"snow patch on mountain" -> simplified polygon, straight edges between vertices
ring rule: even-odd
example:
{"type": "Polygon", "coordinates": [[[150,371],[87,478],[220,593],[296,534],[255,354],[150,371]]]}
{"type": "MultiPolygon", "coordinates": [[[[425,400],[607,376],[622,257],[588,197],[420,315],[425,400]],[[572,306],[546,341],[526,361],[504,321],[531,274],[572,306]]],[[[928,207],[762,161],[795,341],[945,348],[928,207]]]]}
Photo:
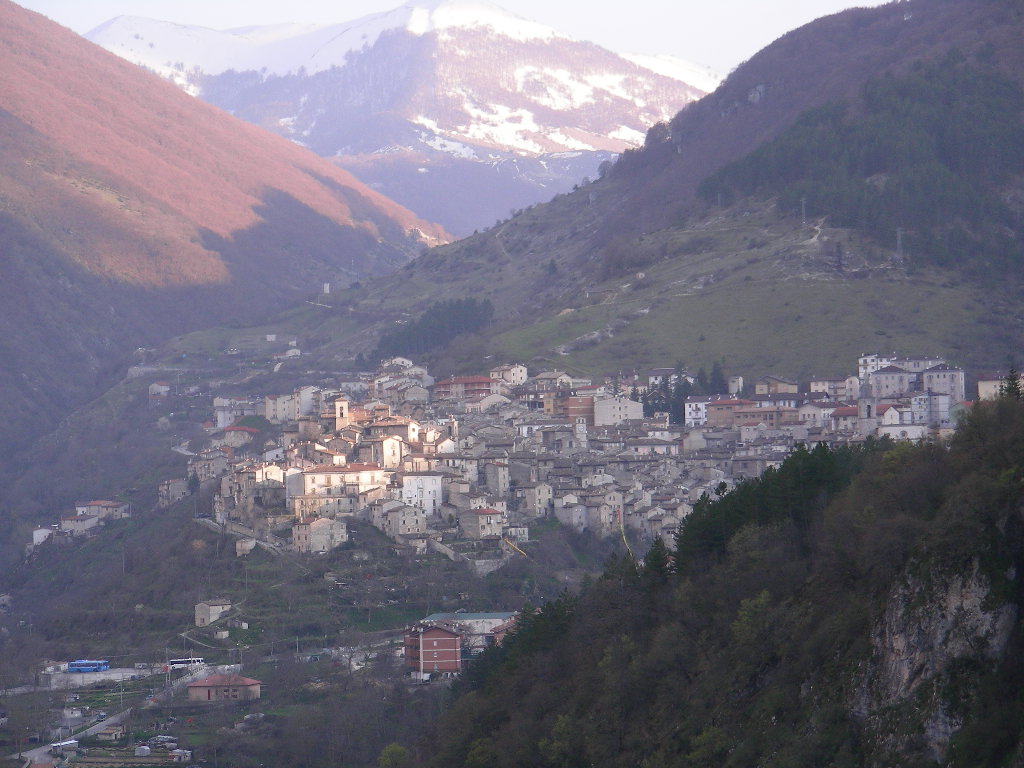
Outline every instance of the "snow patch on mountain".
{"type": "Polygon", "coordinates": [[[642,145],[645,139],[645,133],[626,126],[620,126],[608,134],[610,138],[617,139],[637,147],[642,145]]]}
{"type": "Polygon", "coordinates": [[[632,100],[639,107],[644,107],[643,103],[635,99],[633,94],[625,87],[625,76],[618,73],[609,73],[605,74],[595,74],[587,76],[586,80],[592,87],[606,92],[625,100],[632,100]]]}
{"type": "Polygon", "coordinates": [[[540,128],[533,113],[523,108],[516,108],[495,104],[479,106],[468,100],[463,103],[463,109],[472,120],[471,124],[461,127],[458,132],[470,140],[503,148],[507,148],[526,153],[539,154],[543,152],[543,147],[528,137],[539,132],[540,128]]]}
{"type": "Polygon", "coordinates": [[[592,151],[595,149],[592,145],[557,130],[546,134],[546,138],[568,149],[583,151],[592,151]]]}
{"type": "Polygon", "coordinates": [[[594,102],[594,89],[588,83],[582,82],[566,69],[543,68],[537,66],[529,65],[518,68],[514,74],[518,91],[535,103],[555,110],[564,111],[575,109],[594,102]]]}
{"type": "Polygon", "coordinates": [[[619,55],[623,58],[637,65],[655,73],[689,84],[707,93],[714,91],[724,78],[721,74],[707,67],[668,55],[660,55],[656,56],[641,54],[624,53],[619,55]]]}
{"type": "Polygon", "coordinates": [[[474,160],[478,158],[477,153],[470,147],[463,143],[447,139],[434,133],[427,133],[425,132],[420,135],[420,141],[426,146],[437,151],[462,159],[474,160]]]}

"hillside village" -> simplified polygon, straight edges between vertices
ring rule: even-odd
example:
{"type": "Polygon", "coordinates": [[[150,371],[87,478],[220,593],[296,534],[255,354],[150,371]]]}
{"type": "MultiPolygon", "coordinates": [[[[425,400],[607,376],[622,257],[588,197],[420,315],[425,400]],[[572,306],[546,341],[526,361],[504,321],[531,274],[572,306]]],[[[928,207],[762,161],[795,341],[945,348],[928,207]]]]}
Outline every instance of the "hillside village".
{"type": "MultiPolygon", "coordinates": [[[[681,423],[671,423],[668,412],[651,411],[652,396],[696,380],[681,369],[659,368],[598,383],[555,370],[530,375],[524,364],[502,364],[479,376],[457,376],[435,381],[426,368],[400,356],[382,362],[377,370],[334,390],[310,386],[258,399],[213,398],[208,448],[189,455],[187,475],[160,483],[159,507],[203,491],[199,517],[236,537],[239,555],[259,546],[308,554],[328,551],[348,541],[348,520],[367,520],[411,554],[439,553],[483,575],[525,552],[531,523],[546,517],[598,537],[621,536],[644,549],[658,536],[670,544],[679,525],[702,494],[719,495],[736,483],[778,466],[796,448],[851,443],[875,437],[920,440],[949,433],[967,406],[965,371],[938,357],[903,357],[866,354],[859,357],[856,372],[846,377],[813,379],[804,385],[768,374],[747,388],[738,376],[728,380],[728,394],[685,397],[681,423]]],[[[92,534],[106,519],[131,514],[127,504],[100,500],[81,504],[55,526],[36,529],[30,549],[54,535],[70,537],[92,534]]],[[[978,397],[994,397],[1001,383],[998,377],[980,377],[978,397]]],[[[168,397],[171,385],[159,382],[150,386],[151,398],[168,397]]]]}

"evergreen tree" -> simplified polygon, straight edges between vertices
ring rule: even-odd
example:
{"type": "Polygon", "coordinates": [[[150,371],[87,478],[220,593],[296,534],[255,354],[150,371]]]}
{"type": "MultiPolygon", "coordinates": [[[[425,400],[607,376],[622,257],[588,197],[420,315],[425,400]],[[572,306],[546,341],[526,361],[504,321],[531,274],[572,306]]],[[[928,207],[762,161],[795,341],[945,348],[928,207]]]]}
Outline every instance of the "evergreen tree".
{"type": "Polygon", "coordinates": [[[710,394],[709,385],[709,381],[707,373],[703,366],[698,371],[695,382],[696,393],[702,395],[710,394]]]}
{"type": "Polygon", "coordinates": [[[1000,397],[1020,401],[1024,395],[1022,391],[1020,380],[1020,376],[1013,361],[1010,362],[1009,370],[1000,387],[1000,397]]]}
{"type": "Polygon", "coordinates": [[[728,382],[726,377],[719,362],[715,362],[708,383],[709,394],[728,394],[728,382]]]}
{"type": "Polygon", "coordinates": [[[670,572],[670,554],[661,537],[656,537],[643,561],[642,580],[649,587],[665,583],[668,579],[670,572]]]}

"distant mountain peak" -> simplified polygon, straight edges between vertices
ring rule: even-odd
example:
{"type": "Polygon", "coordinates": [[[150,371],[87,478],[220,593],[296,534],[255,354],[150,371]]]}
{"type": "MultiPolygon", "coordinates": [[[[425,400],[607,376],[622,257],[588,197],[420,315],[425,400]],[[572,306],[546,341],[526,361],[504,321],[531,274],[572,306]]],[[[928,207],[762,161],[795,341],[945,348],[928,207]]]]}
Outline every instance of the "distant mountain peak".
{"type": "Polygon", "coordinates": [[[128,60],[150,69],[183,85],[181,74],[196,70],[212,75],[229,71],[258,71],[264,74],[283,75],[302,71],[309,75],[344,65],[347,55],[373,45],[383,32],[401,31],[419,37],[433,33],[446,38],[455,30],[491,30],[495,35],[519,42],[572,38],[546,26],[515,15],[492,3],[475,0],[425,0],[352,20],[329,24],[280,23],[218,30],[129,15],[117,16],[87,32],[85,37],[128,60]]]}
{"type": "Polygon", "coordinates": [[[568,190],[616,153],[642,144],[649,126],[668,119],[717,84],[707,71],[675,59],[624,56],[518,16],[484,0],[414,0],[392,10],[330,25],[281,24],[219,31],[123,16],[88,33],[87,38],[115,54],[160,74],[188,92],[343,164],[358,159],[358,172],[373,187],[415,209],[425,201],[408,190],[439,185],[425,200],[452,200],[451,186],[479,183],[471,209],[481,211],[467,222],[463,203],[439,212],[430,201],[420,214],[438,220],[454,233],[467,233],[510,211],[568,190]],[[458,181],[449,169],[459,162],[467,178],[458,181]],[[398,178],[399,156],[405,159],[406,175],[398,178]],[[509,196],[496,190],[518,188],[509,196]]]}
{"type": "Polygon", "coordinates": [[[515,15],[492,3],[479,0],[428,0],[424,2],[406,4],[399,11],[408,11],[409,17],[404,29],[413,34],[419,35],[454,28],[490,28],[503,36],[522,41],[565,37],[551,28],[515,15]]]}

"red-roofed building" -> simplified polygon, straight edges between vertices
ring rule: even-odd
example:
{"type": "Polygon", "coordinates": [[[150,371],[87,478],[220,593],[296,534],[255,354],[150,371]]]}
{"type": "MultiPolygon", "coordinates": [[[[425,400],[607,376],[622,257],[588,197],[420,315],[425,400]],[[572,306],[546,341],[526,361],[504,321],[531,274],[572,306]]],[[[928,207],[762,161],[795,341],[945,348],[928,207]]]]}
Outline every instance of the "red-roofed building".
{"type": "Polygon", "coordinates": [[[834,409],[830,417],[831,428],[833,432],[853,432],[857,430],[858,426],[858,410],[857,406],[843,406],[834,409]]]}
{"type": "Polygon", "coordinates": [[[73,536],[82,535],[93,529],[98,527],[101,519],[95,515],[74,515],[63,517],[60,522],[60,530],[73,536]]]}
{"type": "Polygon", "coordinates": [[[188,701],[245,701],[259,699],[261,690],[261,682],[235,674],[214,674],[188,685],[188,701]]]}

